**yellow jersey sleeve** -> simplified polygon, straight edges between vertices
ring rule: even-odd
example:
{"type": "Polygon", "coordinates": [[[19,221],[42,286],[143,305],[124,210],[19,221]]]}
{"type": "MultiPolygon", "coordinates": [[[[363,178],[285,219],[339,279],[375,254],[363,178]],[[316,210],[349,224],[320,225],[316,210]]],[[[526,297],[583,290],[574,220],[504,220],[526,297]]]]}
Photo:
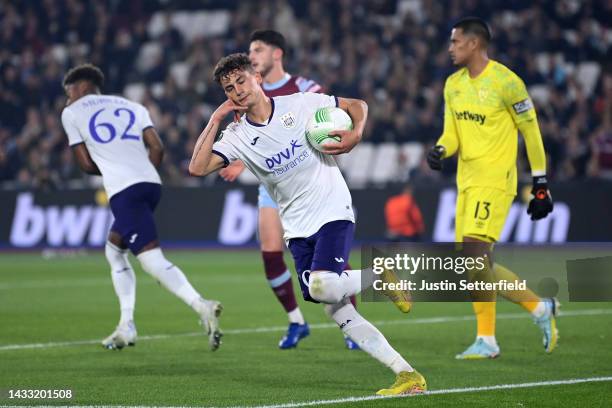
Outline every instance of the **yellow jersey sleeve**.
{"type": "Polygon", "coordinates": [[[545,175],[546,171],[546,158],[535,109],[524,83],[518,76],[512,73],[506,82],[504,87],[502,96],[505,106],[512,116],[513,120],[522,134],[524,139],[531,170],[533,176],[538,176],[545,175]]]}
{"type": "Polygon", "coordinates": [[[523,121],[536,119],[536,115],[535,110],[524,83],[516,74],[511,73],[505,81],[502,91],[502,100],[517,126],[523,121]]]}
{"type": "Polygon", "coordinates": [[[542,176],[546,175],[546,157],[542,139],[537,120],[527,120],[529,121],[524,121],[519,124],[519,129],[524,139],[531,171],[533,177],[542,176]]]}
{"type": "Polygon", "coordinates": [[[443,146],[445,150],[444,154],[444,158],[450,157],[457,152],[459,145],[459,141],[453,113],[452,112],[449,105],[448,90],[448,80],[444,88],[444,127],[442,136],[438,139],[437,145],[443,146]]]}

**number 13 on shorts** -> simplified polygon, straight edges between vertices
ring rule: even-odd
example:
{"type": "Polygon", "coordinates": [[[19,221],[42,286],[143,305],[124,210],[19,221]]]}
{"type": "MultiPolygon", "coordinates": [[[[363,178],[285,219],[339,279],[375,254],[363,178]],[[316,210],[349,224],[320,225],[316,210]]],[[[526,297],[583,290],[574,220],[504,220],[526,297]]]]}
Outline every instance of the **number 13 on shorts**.
{"type": "Polygon", "coordinates": [[[477,187],[472,187],[458,193],[457,199],[455,229],[455,236],[456,242],[461,242],[465,236],[477,238],[490,242],[495,242],[499,240],[502,231],[511,205],[514,199],[514,195],[495,188],[477,187]]]}

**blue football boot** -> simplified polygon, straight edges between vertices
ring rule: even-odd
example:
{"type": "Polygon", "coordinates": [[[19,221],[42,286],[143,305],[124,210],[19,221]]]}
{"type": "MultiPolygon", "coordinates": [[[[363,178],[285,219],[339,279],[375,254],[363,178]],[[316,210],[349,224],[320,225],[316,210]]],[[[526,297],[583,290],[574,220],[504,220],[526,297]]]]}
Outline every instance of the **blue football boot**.
{"type": "Polygon", "coordinates": [[[556,323],[556,317],[560,305],[556,298],[542,299],[545,302],[546,310],[542,316],[538,318],[534,318],[534,321],[542,331],[543,335],[543,344],[546,352],[551,353],[557,346],[559,335],[556,323]]]}
{"type": "Polygon", "coordinates": [[[297,347],[300,340],[306,337],[310,334],[307,322],[302,325],[298,323],[290,323],[288,327],[286,335],[280,340],[279,345],[279,349],[289,349],[297,347]]]}
{"type": "Polygon", "coordinates": [[[349,337],[345,335],[344,338],[345,344],[347,349],[352,350],[360,350],[360,348],[356,342],[355,342],[349,337]]]}
{"type": "Polygon", "coordinates": [[[463,360],[491,359],[498,357],[500,353],[499,347],[494,347],[488,344],[482,339],[478,338],[475,342],[462,353],[455,356],[456,359],[463,360]]]}

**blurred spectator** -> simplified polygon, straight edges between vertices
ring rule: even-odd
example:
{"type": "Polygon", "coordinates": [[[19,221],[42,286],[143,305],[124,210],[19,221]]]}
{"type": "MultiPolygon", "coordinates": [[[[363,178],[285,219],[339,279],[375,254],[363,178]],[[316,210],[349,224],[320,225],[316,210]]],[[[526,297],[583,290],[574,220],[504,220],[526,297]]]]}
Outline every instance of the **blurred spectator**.
{"type": "MultiPolygon", "coordinates": [[[[168,184],[188,184],[185,165],[190,155],[190,149],[212,110],[226,98],[211,78],[212,67],[224,54],[248,49],[248,34],[255,29],[270,27],[283,31],[291,46],[285,66],[324,84],[329,93],[365,99],[371,107],[364,141],[433,144],[441,131],[443,81],[453,70],[447,54],[449,29],[455,19],[474,13],[490,21],[495,39],[491,55],[523,77],[535,102],[548,155],[550,179],[565,180],[587,177],[612,178],[611,128],[612,92],[610,65],[612,2],[603,0],[554,0],[505,2],[488,0],[451,0],[444,4],[422,0],[388,0],[372,2],[365,0],[264,0],[260,2],[216,1],[178,1],[44,0],[33,2],[0,1],[0,181],[4,186],[20,188],[58,188],[87,184],[89,179],[77,172],[57,119],[65,103],[60,81],[66,69],[88,60],[100,66],[108,77],[105,92],[122,94],[146,104],[169,150],[160,171],[168,184]]],[[[518,163],[524,179],[529,177],[529,169],[522,151],[518,163]]],[[[453,177],[451,165],[443,177],[453,177]]]]}
{"type": "Polygon", "coordinates": [[[415,200],[412,195],[412,186],[406,185],[400,194],[390,197],[385,204],[385,216],[387,228],[387,238],[393,242],[415,242],[420,241],[425,229],[421,212],[415,200]]]}

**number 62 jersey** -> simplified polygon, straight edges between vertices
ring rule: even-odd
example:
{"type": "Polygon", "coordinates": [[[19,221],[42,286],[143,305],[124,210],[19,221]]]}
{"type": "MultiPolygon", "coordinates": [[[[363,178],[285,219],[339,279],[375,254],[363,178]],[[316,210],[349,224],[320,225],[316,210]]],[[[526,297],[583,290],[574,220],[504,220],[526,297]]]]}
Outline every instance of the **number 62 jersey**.
{"type": "Polygon", "coordinates": [[[63,110],[61,119],[71,147],[84,142],[92,159],[98,167],[102,175],[104,186],[109,198],[128,187],[135,184],[145,182],[161,184],[161,180],[155,168],[149,159],[148,152],[143,140],[143,131],[153,125],[147,109],[142,105],[118,96],[91,94],[78,99],[63,110]]]}

